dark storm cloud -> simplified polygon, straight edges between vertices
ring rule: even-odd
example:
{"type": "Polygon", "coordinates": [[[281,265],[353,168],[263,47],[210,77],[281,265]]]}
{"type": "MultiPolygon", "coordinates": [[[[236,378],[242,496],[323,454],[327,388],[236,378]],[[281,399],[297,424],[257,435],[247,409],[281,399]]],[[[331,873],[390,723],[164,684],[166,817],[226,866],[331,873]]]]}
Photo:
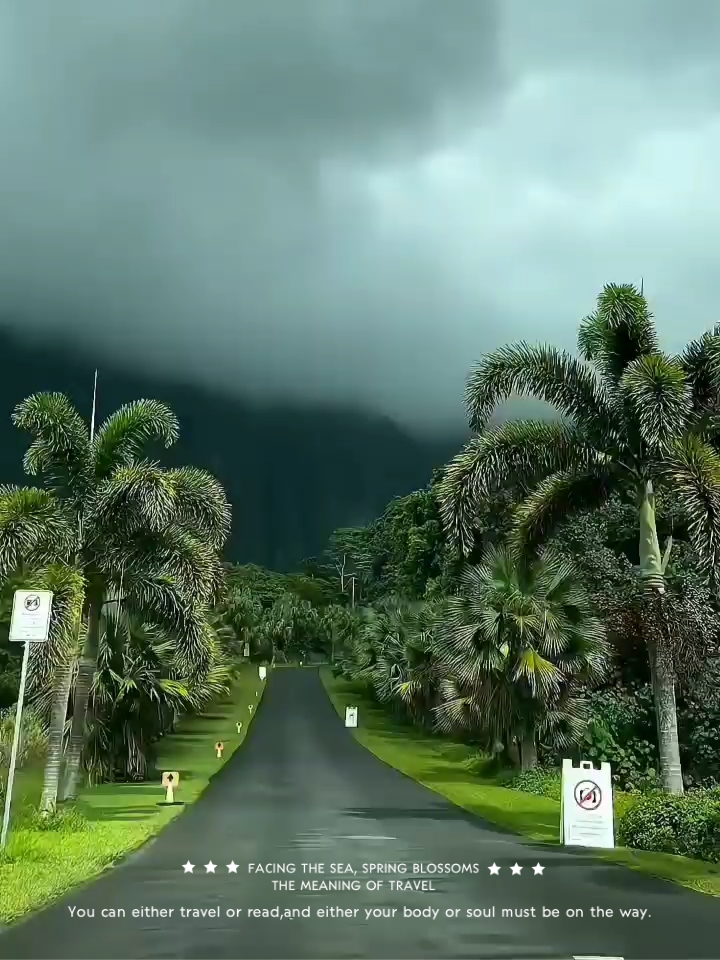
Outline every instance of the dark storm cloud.
{"type": "Polygon", "coordinates": [[[460,417],[463,378],[476,356],[509,337],[526,336],[571,345],[575,326],[605,279],[645,279],[670,341],[710,323],[719,201],[714,162],[720,141],[716,99],[720,4],[637,0],[633,4],[515,0],[210,0],[103,1],[0,0],[0,207],[0,309],[30,331],[63,328],[99,353],[180,373],[254,395],[359,401],[414,424],[438,426],[460,417]]]}

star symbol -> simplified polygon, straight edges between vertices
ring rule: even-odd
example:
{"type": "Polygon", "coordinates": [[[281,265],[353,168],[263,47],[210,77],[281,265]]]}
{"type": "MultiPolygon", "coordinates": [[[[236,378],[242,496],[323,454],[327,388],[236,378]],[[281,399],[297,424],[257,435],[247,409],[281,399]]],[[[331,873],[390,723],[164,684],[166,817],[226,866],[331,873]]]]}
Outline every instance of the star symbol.
{"type": "Polygon", "coordinates": [[[211,861],[209,861],[206,865],[205,863],[205,868],[207,873],[214,873],[215,871],[216,865],[211,861]]]}
{"type": "Polygon", "coordinates": [[[511,871],[512,875],[517,875],[521,874],[522,866],[520,866],[516,863],[515,865],[511,867],[511,871]]]}
{"type": "Polygon", "coordinates": [[[238,864],[236,864],[233,859],[227,866],[228,872],[231,873],[237,873],[238,868],[238,864]]]}
{"type": "Polygon", "coordinates": [[[488,868],[491,875],[498,875],[501,868],[494,863],[488,868]]]}
{"type": "Polygon", "coordinates": [[[543,875],[543,872],[545,868],[538,863],[533,867],[533,871],[535,875],[543,875]]]}
{"type": "Polygon", "coordinates": [[[188,860],[183,866],[184,873],[193,873],[194,868],[194,864],[193,864],[188,860]]]}

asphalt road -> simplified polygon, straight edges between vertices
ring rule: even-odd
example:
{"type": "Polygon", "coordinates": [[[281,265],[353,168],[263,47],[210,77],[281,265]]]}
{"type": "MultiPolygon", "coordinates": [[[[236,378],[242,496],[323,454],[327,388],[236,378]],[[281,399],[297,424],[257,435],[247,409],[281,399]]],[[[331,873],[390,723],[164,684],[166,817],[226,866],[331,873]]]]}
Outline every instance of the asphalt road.
{"type": "Polygon", "coordinates": [[[0,935],[0,958],[131,960],[138,958],[272,958],[276,960],[447,958],[558,958],[594,955],[630,958],[719,958],[720,902],[577,853],[529,844],[476,820],[377,760],[354,740],[336,715],[314,670],[275,670],[243,748],[214,780],[203,798],[179,817],[155,840],[117,869],[0,935]],[[478,872],[438,877],[425,868],[413,875],[412,864],[478,864],[478,872]],[[330,892],[299,890],[302,881],[358,881],[362,889],[330,892]],[[310,910],[310,918],[248,917],[247,910],[268,908],[310,910]],[[365,875],[362,864],[408,864],[408,874],[365,875]],[[296,864],[296,875],[250,872],[250,864],[296,864]],[[435,890],[390,890],[389,883],[428,877],[435,890]],[[219,917],[181,916],[181,910],[219,910],[219,917]],[[336,906],[356,916],[318,916],[316,911],[336,906]],[[167,916],[131,916],[143,907],[174,912],[167,916]],[[325,873],[302,873],[302,864],[325,863],[325,873]],[[403,917],[405,909],[440,911],[434,916],[403,917]],[[365,919],[365,909],[397,912],[393,916],[365,919]],[[644,919],[620,917],[620,908],[647,912],[644,919]],[[330,873],[332,864],[350,864],[358,873],[330,873]],[[494,909],[495,916],[467,918],[467,911],[494,909]],[[295,882],[296,890],[273,890],[273,881],[295,882]],[[613,909],[613,917],[591,917],[592,908],[613,909]],[[101,910],[126,910],[125,918],[101,916],[101,910]],[[364,889],[370,879],[384,880],[381,890],[364,889]],[[95,917],[73,915],[72,907],[95,912],[95,917]],[[585,911],[583,918],[565,916],[568,909],[585,911]],[[543,909],[559,911],[559,917],[542,917],[543,909]],[[215,874],[205,872],[207,862],[217,864],[215,874]],[[502,916],[503,908],[519,912],[511,918],[502,916]],[[195,865],[193,874],[182,870],[187,861],[195,865]],[[496,876],[489,873],[491,863],[502,868],[496,876]],[[228,872],[227,863],[238,863],[237,873],[228,872]],[[516,863],[524,868],[513,876],[510,867],[516,863]]]}

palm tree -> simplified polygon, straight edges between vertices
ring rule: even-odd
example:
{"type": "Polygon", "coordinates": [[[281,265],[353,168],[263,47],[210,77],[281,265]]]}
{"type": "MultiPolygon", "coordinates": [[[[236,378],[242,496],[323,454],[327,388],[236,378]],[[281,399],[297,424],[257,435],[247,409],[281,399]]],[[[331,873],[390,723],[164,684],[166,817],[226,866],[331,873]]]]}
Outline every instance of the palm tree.
{"type": "MultiPolygon", "coordinates": [[[[466,397],[470,426],[477,434],[447,468],[438,492],[443,522],[467,555],[472,548],[475,512],[485,496],[512,480],[526,493],[516,516],[514,539],[529,548],[543,541],[557,522],[577,510],[598,507],[616,492],[637,508],[641,581],[648,595],[663,598],[670,542],[663,556],[658,539],[655,515],[655,489],[664,488],[672,493],[687,518],[689,534],[696,554],[715,577],[720,551],[720,457],[711,444],[720,421],[720,326],[688,345],[680,357],[661,353],[654,321],[643,294],[631,285],[607,285],[598,298],[595,312],[582,322],[578,338],[579,357],[549,346],[521,343],[504,347],[485,357],[470,376],[466,397]],[[553,406],[562,416],[558,421],[516,420],[486,430],[489,417],[500,402],[516,394],[531,395],[553,406]]],[[[648,643],[657,718],[662,781],[667,791],[682,794],[683,786],[677,731],[674,666],[671,639],[667,632],[648,643]]]]}
{"type": "Polygon", "coordinates": [[[466,567],[461,576],[460,592],[449,600],[437,644],[439,667],[444,679],[441,685],[442,701],[436,709],[440,729],[451,731],[465,727],[481,738],[484,747],[491,750],[501,743],[511,752],[513,743],[518,742],[523,770],[536,766],[538,742],[565,747],[579,742],[587,722],[588,704],[582,686],[601,678],[607,664],[607,649],[603,627],[592,611],[592,601],[578,583],[573,564],[548,552],[531,562],[502,547],[491,546],[481,564],[466,567]]]}
{"type": "MultiPolygon", "coordinates": [[[[186,675],[200,675],[209,668],[205,611],[206,604],[219,593],[224,578],[219,555],[230,528],[230,510],[223,488],[207,472],[190,467],[164,470],[158,464],[142,458],[149,444],[160,443],[168,448],[178,437],[178,421],[168,407],[155,400],[139,400],[119,408],[94,432],[86,425],[67,397],[56,392],[32,395],[16,407],[12,420],[34,438],[23,461],[27,474],[42,476],[61,517],[60,527],[67,542],[64,558],[81,572],[84,584],[84,632],[73,694],[73,709],[63,799],[74,798],[78,784],[88,702],[98,659],[103,609],[107,600],[118,597],[144,616],[147,622],[171,626],[179,640],[175,651],[178,671],[186,675]]],[[[13,540],[8,547],[22,557],[25,544],[13,540]]]]}
{"type": "Polygon", "coordinates": [[[70,565],[54,562],[68,554],[72,545],[72,534],[61,506],[51,493],[38,488],[0,487],[0,579],[4,585],[8,603],[15,589],[47,589],[53,592],[53,605],[48,642],[31,646],[28,682],[28,698],[40,701],[45,694],[43,714],[49,721],[48,748],[40,807],[46,814],[54,809],[60,784],[66,717],[84,598],[84,583],[79,571],[70,565]]]}
{"type": "Polygon", "coordinates": [[[197,710],[214,697],[227,692],[231,681],[231,667],[219,649],[213,647],[213,666],[203,678],[184,678],[177,675],[175,668],[177,638],[169,631],[157,625],[149,624],[123,606],[112,604],[106,606],[101,619],[101,636],[98,666],[89,703],[88,717],[89,734],[85,752],[88,771],[92,780],[144,780],[154,758],[155,744],[170,731],[181,714],[197,710]]]}

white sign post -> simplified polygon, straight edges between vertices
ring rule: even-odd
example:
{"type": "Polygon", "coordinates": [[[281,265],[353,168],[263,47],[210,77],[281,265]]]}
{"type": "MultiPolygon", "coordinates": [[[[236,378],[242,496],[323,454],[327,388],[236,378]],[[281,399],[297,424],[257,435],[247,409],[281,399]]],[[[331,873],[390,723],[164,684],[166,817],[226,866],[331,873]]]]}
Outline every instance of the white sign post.
{"type": "Polygon", "coordinates": [[[260,680],[265,680],[267,675],[267,667],[265,666],[259,666],[258,671],[260,680]]]}
{"type": "Polygon", "coordinates": [[[244,643],[243,655],[246,659],[250,657],[250,647],[249,643],[244,643]]]}
{"type": "Polygon", "coordinates": [[[166,798],[165,803],[169,805],[175,805],[174,792],[179,785],[180,781],[180,776],[178,772],[174,771],[168,771],[162,773],[162,786],[165,787],[166,793],[166,798]]]}
{"type": "Polygon", "coordinates": [[[10,759],[2,824],[0,835],[0,850],[6,846],[9,829],[12,794],[20,742],[21,724],[31,642],[47,642],[52,610],[53,593],[49,591],[16,590],[14,596],[9,636],[10,641],[21,642],[25,644],[23,656],[10,759]]]}
{"type": "Polygon", "coordinates": [[[358,708],[354,706],[352,707],[346,707],[345,714],[345,726],[349,728],[356,728],[358,725],[358,708]]]}
{"type": "Polygon", "coordinates": [[[562,770],[561,809],[561,841],[563,845],[611,849],[615,847],[614,830],[613,792],[610,763],[602,763],[599,770],[594,768],[592,762],[582,760],[579,767],[574,767],[571,759],[564,759],[562,770]]]}

